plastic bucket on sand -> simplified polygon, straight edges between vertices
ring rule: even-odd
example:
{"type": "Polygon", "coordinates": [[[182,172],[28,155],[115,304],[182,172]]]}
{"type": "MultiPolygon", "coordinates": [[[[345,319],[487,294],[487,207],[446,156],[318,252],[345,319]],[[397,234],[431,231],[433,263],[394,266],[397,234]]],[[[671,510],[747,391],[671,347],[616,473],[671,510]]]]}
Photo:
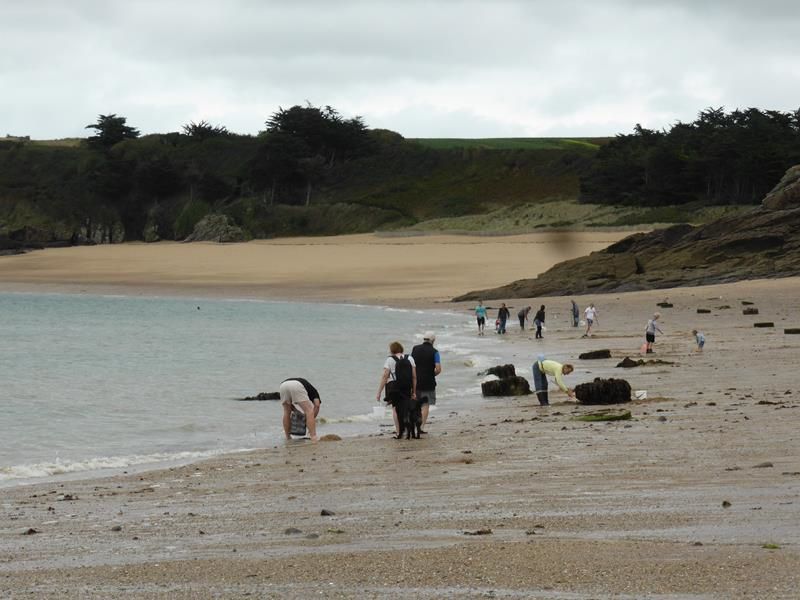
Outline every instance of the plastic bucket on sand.
{"type": "Polygon", "coordinates": [[[647,391],[645,390],[638,390],[634,391],[634,396],[636,400],[643,400],[647,399],[647,391]]]}
{"type": "Polygon", "coordinates": [[[382,406],[372,407],[373,416],[377,418],[384,418],[385,414],[385,407],[382,406]]]}

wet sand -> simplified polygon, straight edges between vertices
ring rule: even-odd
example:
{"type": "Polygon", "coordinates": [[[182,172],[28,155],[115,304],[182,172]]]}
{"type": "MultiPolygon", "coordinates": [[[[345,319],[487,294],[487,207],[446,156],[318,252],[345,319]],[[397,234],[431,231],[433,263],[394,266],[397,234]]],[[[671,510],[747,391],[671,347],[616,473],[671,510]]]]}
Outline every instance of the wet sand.
{"type": "MultiPolygon", "coordinates": [[[[66,598],[386,598],[797,598],[800,585],[800,387],[797,376],[800,336],[784,335],[783,327],[800,327],[800,278],[687,289],[578,297],[581,308],[592,299],[600,310],[596,337],[585,339],[567,324],[568,298],[532,299],[528,304],[549,306],[544,342],[511,326],[506,340],[523,375],[538,352],[568,354],[578,369],[567,379],[572,385],[599,376],[621,376],[648,393],[648,400],[631,404],[632,420],[593,424],[572,420],[587,410],[552,392],[550,408],[537,407],[533,397],[490,399],[478,410],[453,414],[441,403],[423,440],[396,441],[385,431],[370,437],[332,442],[295,442],[191,465],[140,474],[3,489],[0,517],[0,597],[66,598]],[[675,305],[664,310],[654,358],[676,363],[625,370],[613,368],[626,354],[636,358],[647,319],[665,296],[675,305]],[[579,361],[577,354],[602,347],[612,350],[611,360],[579,361]],[[706,352],[692,355],[691,328],[706,332],[706,352]],[[753,301],[761,314],[744,317],[741,301],[753,301]],[[775,321],[776,328],[754,329],[753,321],[775,321]]],[[[459,359],[445,355],[441,385],[446,385],[447,363],[459,359]]]]}

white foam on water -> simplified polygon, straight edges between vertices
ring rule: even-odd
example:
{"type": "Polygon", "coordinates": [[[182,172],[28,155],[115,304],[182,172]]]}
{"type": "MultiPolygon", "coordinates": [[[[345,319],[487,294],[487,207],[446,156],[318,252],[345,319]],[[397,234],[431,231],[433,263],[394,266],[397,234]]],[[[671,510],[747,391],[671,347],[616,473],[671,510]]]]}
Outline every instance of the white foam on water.
{"type": "Polygon", "coordinates": [[[111,469],[120,469],[135,466],[162,463],[179,463],[192,462],[226,453],[250,451],[252,449],[242,449],[228,450],[217,449],[205,451],[188,451],[173,453],[158,453],[143,455],[97,457],[79,461],[65,461],[58,459],[48,462],[0,467],[0,483],[20,479],[34,479],[51,476],[111,469]]]}

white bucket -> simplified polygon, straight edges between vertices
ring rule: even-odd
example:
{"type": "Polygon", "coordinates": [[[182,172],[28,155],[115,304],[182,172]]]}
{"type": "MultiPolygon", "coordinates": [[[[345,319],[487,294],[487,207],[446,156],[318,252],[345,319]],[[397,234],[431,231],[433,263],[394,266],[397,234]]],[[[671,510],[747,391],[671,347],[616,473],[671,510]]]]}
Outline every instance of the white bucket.
{"type": "Polygon", "coordinates": [[[647,391],[645,390],[638,390],[634,391],[634,396],[636,400],[643,400],[647,399],[647,391]]]}
{"type": "Polygon", "coordinates": [[[385,416],[385,407],[382,406],[372,407],[373,416],[377,418],[384,418],[385,416]]]}

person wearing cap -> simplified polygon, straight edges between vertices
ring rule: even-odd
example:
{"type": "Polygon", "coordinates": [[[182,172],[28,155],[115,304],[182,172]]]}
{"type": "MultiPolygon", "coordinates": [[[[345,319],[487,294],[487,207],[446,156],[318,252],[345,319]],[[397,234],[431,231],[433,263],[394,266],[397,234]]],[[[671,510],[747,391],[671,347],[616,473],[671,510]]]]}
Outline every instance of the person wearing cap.
{"type": "Polygon", "coordinates": [[[417,398],[421,404],[422,420],[422,433],[427,433],[423,430],[427,422],[430,405],[436,405],[436,378],[442,371],[440,356],[438,350],[432,345],[435,341],[435,334],[431,331],[426,331],[423,335],[423,343],[415,346],[412,350],[412,354],[417,370],[417,398]]]}

